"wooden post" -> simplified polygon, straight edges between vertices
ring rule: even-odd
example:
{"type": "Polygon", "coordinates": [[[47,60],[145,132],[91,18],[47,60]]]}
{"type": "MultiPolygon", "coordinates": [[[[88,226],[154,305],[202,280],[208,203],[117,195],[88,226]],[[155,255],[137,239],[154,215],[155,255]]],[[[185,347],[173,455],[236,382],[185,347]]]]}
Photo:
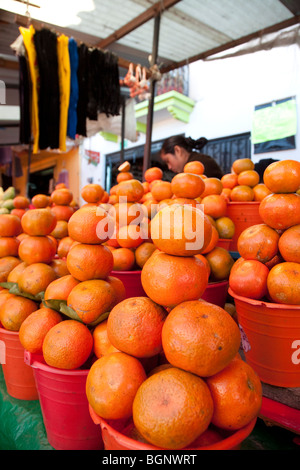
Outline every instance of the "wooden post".
{"type": "Polygon", "coordinates": [[[121,120],[122,118],[121,125],[121,148],[120,159],[120,163],[123,163],[124,161],[124,149],[125,131],[125,105],[126,99],[123,95],[122,98],[122,115],[121,120]]]}
{"type": "MultiPolygon", "coordinates": [[[[155,92],[156,80],[151,77],[150,90],[150,97],[148,107],[146,138],[144,151],[143,168],[143,175],[150,165],[151,155],[152,128],[153,124],[153,115],[155,92]]],[[[160,21],[160,12],[155,18],[153,42],[151,61],[151,67],[156,64],[157,60],[158,52],[159,37],[160,21]]]]}

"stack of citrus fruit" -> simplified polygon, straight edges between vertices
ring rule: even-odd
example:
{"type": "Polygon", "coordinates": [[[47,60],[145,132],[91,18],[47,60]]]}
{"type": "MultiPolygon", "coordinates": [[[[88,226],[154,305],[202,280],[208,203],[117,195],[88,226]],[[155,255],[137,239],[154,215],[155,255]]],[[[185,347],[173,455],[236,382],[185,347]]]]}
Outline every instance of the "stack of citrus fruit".
{"type": "Polygon", "coordinates": [[[231,271],[229,281],[231,289],[238,295],[254,299],[261,299],[265,297],[276,303],[300,305],[300,259],[299,255],[300,239],[300,195],[296,193],[300,187],[300,163],[292,159],[275,162],[268,166],[264,173],[264,183],[271,193],[260,202],[259,213],[264,223],[250,227],[241,233],[238,240],[238,250],[241,256],[235,264],[231,271]]]}
{"type": "Polygon", "coordinates": [[[260,178],[258,173],[254,168],[254,164],[252,160],[248,158],[234,160],[232,167],[232,172],[224,175],[221,179],[223,187],[222,193],[229,201],[236,202],[248,202],[255,201],[259,202],[272,192],[270,190],[264,183],[260,183],[260,178]]]}
{"type": "MultiPolygon", "coordinates": [[[[74,209],[71,205],[73,198],[73,194],[68,188],[64,187],[60,187],[54,190],[51,194],[50,199],[51,197],[51,211],[55,216],[57,221],[62,221],[67,222],[73,213],[74,209]]],[[[62,224],[66,232],[65,224],[62,224]]],[[[60,222],[59,228],[61,224],[60,222]]]]}
{"type": "Polygon", "coordinates": [[[30,203],[29,199],[27,197],[19,195],[14,198],[13,201],[14,208],[10,211],[11,214],[16,215],[21,219],[24,214],[29,207],[30,203]]]}
{"type": "Polygon", "coordinates": [[[9,273],[20,261],[18,257],[18,250],[20,242],[18,236],[21,234],[22,230],[20,219],[18,216],[11,214],[0,214],[0,278],[1,282],[5,282],[9,273]]]}
{"type": "Polygon", "coordinates": [[[133,439],[165,449],[181,449],[188,446],[192,449],[224,439],[224,433],[241,429],[258,416],[262,399],[262,390],[260,380],[252,368],[241,359],[238,353],[240,342],[240,333],[237,324],[224,309],[201,300],[181,302],[168,313],[167,309],[147,297],[134,297],[122,301],[112,309],[106,322],[96,327],[94,337],[98,359],[92,364],[87,377],[86,388],[87,399],[94,413],[109,422],[111,426],[133,439]],[[158,356],[159,362],[150,369],[146,360],[158,356]]]}

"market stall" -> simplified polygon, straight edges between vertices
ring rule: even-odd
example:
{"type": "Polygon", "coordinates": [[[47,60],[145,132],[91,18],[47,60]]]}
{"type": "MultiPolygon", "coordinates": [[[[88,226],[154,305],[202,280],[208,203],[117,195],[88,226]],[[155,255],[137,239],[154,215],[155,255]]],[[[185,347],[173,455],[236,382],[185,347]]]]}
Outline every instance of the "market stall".
{"type": "MultiPolygon", "coordinates": [[[[121,129],[122,150],[124,142],[124,104],[120,88],[127,87],[131,97],[149,95],[142,179],[133,178],[130,163],[121,158],[116,185],[107,191],[99,184],[90,183],[81,188],[82,206],[78,207],[71,191],[63,180],[51,189],[49,196],[37,194],[30,201],[27,194],[18,195],[13,186],[1,192],[0,237],[0,330],[2,371],[1,386],[1,413],[11,433],[0,433],[3,448],[82,450],[136,450],[269,449],[276,448],[292,450],[299,444],[299,315],[300,294],[299,289],[300,163],[296,160],[284,160],[268,166],[263,173],[263,184],[250,158],[235,160],[230,173],[220,178],[206,177],[204,164],[190,160],[171,181],[166,181],[162,170],[150,164],[155,87],[162,73],[188,62],[207,58],[228,49],[247,44],[263,35],[299,24],[299,13],[292,2],[274,1],[269,9],[258,3],[241,11],[248,19],[241,31],[239,15],[232,15],[229,22],[222,23],[224,3],[209,13],[203,2],[200,7],[190,0],[165,0],[140,11],[127,9],[127,23],[115,24],[113,33],[105,38],[94,37],[93,44],[74,39],[74,31],[54,24],[55,32],[31,11],[14,44],[19,66],[21,97],[20,143],[28,146],[28,186],[32,154],[49,150],[64,154],[67,150],[67,141],[86,136],[89,123],[123,114],[121,129]],[[141,66],[131,48],[140,27],[148,33],[140,36],[140,51],[153,53],[141,66]],[[120,58],[122,52],[133,53],[127,62],[120,58]],[[258,11],[261,15],[261,29],[257,31],[258,11]],[[124,66],[128,73],[122,78],[119,69],[124,66]],[[15,434],[15,424],[20,441],[9,438],[15,434]],[[185,40],[189,34],[193,34],[194,42],[185,40]],[[200,20],[205,12],[207,23],[200,20]],[[215,28],[216,17],[220,26],[215,28]]],[[[111,12],[102,12],[102,27],[109,23],[111,12]]],[[[92,22],[89,16],[87,21],[92,31],[92,22]]]]}

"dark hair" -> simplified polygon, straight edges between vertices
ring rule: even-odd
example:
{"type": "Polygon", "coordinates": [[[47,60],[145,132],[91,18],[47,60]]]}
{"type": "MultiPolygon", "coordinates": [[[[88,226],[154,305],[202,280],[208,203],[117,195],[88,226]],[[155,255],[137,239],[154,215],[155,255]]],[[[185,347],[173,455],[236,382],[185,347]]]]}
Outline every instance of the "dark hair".
{"type": "Polygon", "coordinates": [[[196,140],[195,140],[190,137],[185,137],[180,135],[176,135],[168,138],[165,140],[161,148],[161,153],[165,153],[163,154],[169,153],[174,154],[174,147],[177,145],[181,147],[182,147],[189,152],[191,152],[194,150],[201,150],[205,145],[208,141],[206,138],[202,137],[196,140]]]}

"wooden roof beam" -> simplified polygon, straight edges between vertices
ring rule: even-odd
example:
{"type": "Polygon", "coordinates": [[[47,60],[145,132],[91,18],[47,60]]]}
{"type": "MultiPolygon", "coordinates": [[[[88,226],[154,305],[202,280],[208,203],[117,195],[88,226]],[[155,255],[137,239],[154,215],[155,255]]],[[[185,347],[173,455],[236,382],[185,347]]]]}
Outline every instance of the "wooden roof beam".
{"type": "Polygon", "coordinates": [[[123,26],[106,38],[97,43],[95,47],[104,48],[117,41],[139,27],[153,18],[158,14],[180,2],[182,0],[160,0],[135,18],[123,26]]]}

